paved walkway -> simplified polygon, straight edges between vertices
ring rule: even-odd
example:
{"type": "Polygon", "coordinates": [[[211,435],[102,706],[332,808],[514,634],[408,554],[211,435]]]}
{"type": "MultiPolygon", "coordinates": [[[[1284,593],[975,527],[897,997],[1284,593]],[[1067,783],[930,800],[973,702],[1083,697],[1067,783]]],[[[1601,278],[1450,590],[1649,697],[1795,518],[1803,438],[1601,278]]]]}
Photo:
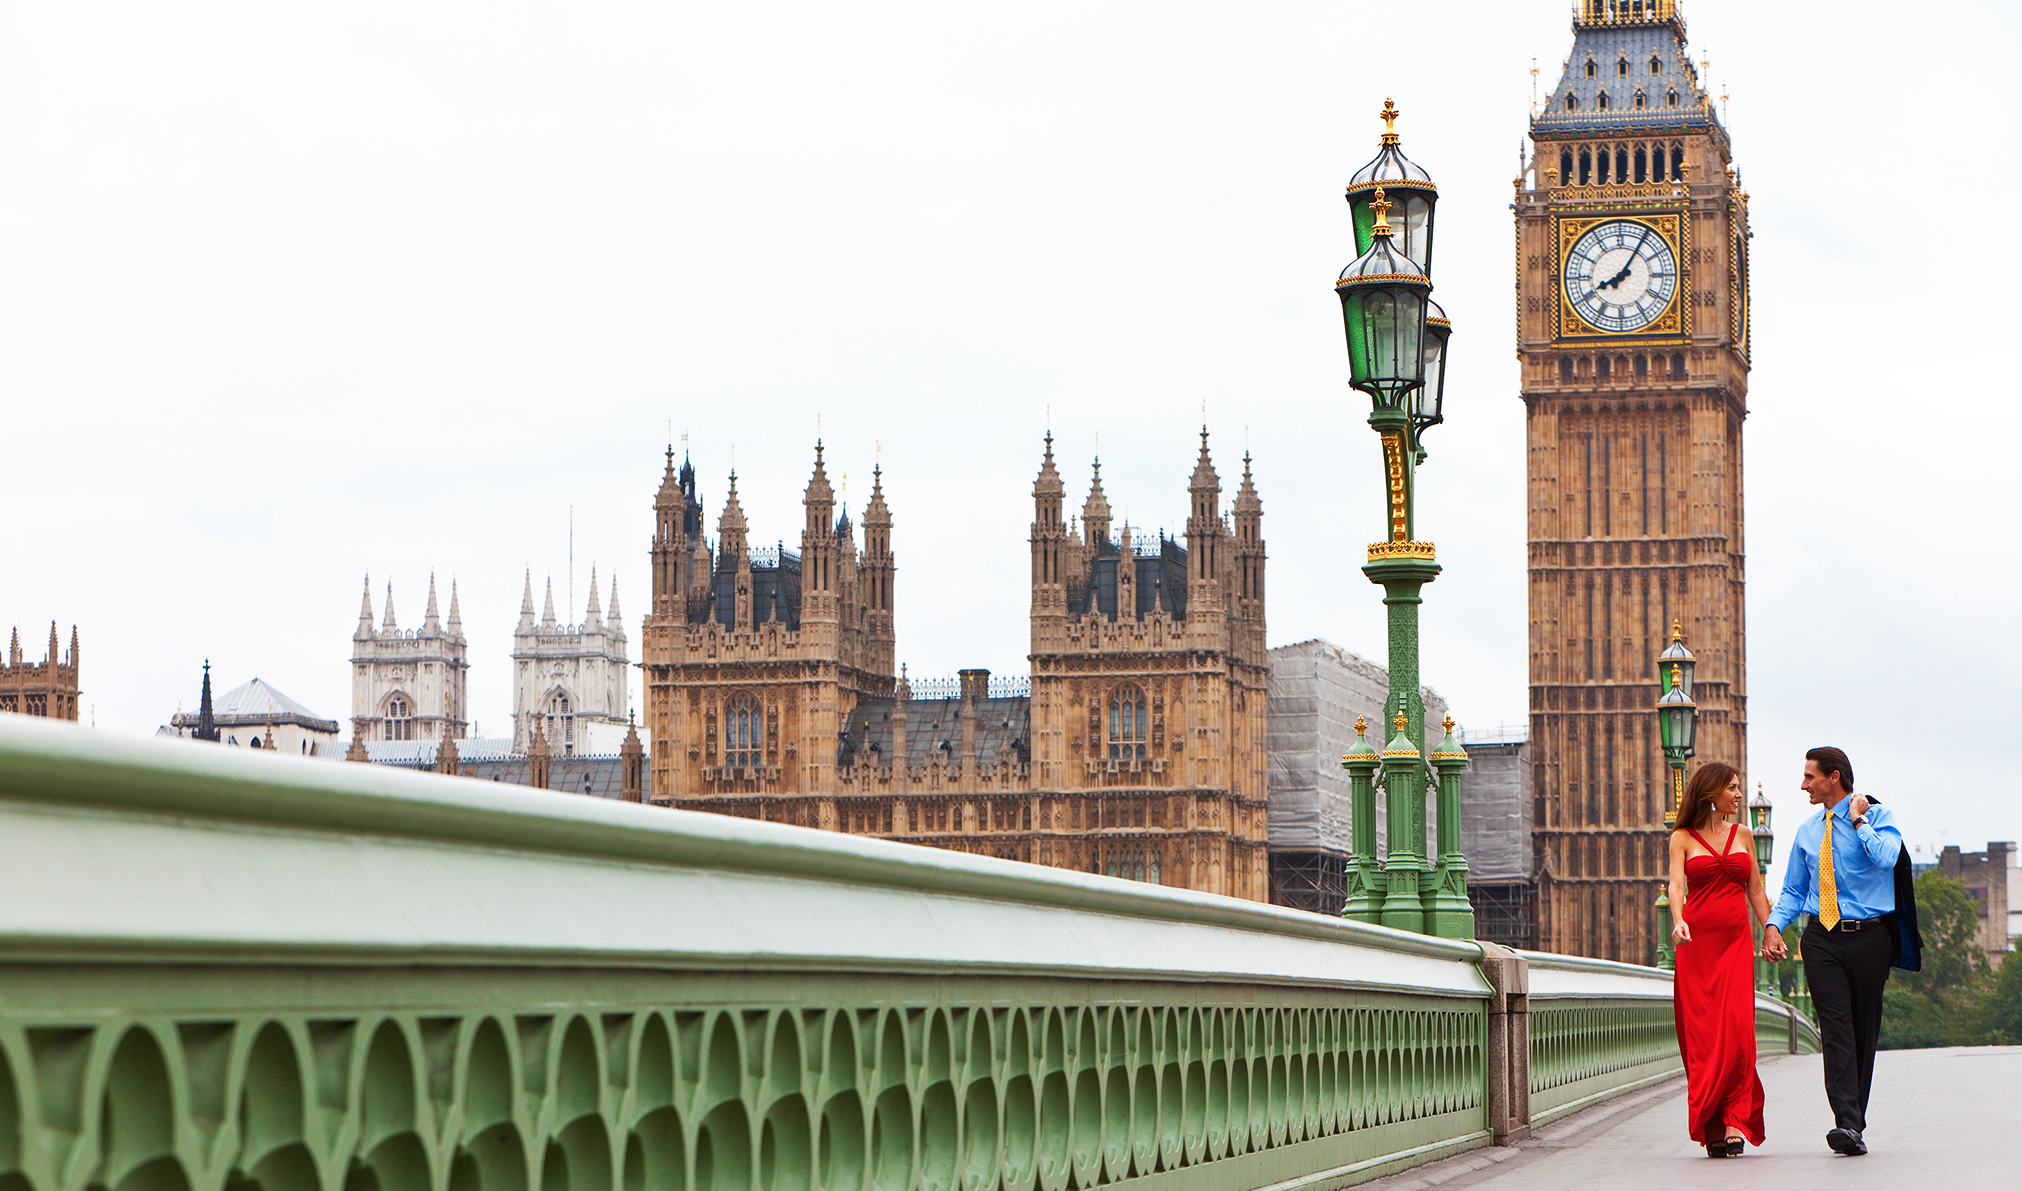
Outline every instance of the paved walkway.
{"type": "Polygon", "coordinates": [[[1421,1188],[1548,1188],[1552,1191],[1649,1186],[1671,1189],[1767,1187],[1782,1191],[1851,1191],[1869,1187],[1900,1191],[1940,1179],[1949,1185],[2015,1186],[2022,1144],[2022,1046],[1880,1052],[1866,1132],[1871,1154],[1853,1159],[1831,1153],[1823,1139],[1831,1125],[1818,1056],[1777,1056],[1759,1064],[1766,1095],[1766,1145],[1737,1160],[1711,1160],[1686,1135],[1683,1078],[1555,1123],[1517,1147],[1479,1150],[1363,1185],[1385,1191],[1417,1191],[1421,1188]]]}

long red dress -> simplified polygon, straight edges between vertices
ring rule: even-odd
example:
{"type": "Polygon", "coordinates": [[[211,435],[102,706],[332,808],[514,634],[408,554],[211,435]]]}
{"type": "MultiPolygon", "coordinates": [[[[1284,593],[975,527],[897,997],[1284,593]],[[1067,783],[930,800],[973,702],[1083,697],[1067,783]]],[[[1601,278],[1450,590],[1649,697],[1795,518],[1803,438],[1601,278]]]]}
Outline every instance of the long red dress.
{"type": "Polygon", "coordinates": [[[1731,827],[1723,847],[1716,850],[1694,830],[1692,836],[1713,855],[1693,855],[1685,861],[1688,895],[1682,918],[1690,927],[1691,941],[1676,947],[1674,994],[1675,1029],[1688,1080],[1689,1125],[1692,1139],[1702,1144],[1723,1140],[1728,1124],[1739,1128],[1751,1145],[1762,1145],[1764,1094],[1757,1072],[1754,995],[1754,946],[1746,894],[1756,861],[1748,852],[1730,852],[1736,831],[1731,827]]]}

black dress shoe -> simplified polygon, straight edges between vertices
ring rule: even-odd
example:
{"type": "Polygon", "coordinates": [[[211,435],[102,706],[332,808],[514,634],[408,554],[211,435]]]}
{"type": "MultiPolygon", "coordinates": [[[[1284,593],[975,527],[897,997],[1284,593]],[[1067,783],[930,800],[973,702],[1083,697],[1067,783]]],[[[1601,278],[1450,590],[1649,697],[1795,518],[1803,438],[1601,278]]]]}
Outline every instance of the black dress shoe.
{"type": "Polygon", "coordinates": [[[1827,1133],[1826,1140],[1830,1148],[1843,1156],[1856,1156],[1868,1153],[1868,1148],[1863,1141],[1860,1131],[1842,1128],[1835,1128],[1827,1133]]]}

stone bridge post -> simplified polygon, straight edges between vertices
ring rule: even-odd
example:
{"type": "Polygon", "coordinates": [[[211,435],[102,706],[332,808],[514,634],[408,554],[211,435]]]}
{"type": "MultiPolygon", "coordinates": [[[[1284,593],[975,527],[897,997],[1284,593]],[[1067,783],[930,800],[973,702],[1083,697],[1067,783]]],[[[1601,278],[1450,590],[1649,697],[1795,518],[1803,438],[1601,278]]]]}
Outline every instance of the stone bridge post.
{"type": "Polygon", "coordinates": [[[1497,1146],[1514,1145],[1530,1135],[1529,1006],[1529,962],[1522,955],[1492,943],[1482,942],[1484,953],[1479,969],[1494,991],[1488,1007],[1487,1074],[1488,1123],[1497,1146]]]}

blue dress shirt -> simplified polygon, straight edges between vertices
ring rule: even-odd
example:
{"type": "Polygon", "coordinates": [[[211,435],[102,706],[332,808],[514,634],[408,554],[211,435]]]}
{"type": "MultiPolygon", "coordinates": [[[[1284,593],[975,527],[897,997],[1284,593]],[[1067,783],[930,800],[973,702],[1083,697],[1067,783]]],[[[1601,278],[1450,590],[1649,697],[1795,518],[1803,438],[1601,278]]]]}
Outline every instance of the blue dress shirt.
{"type": "Polygon", "coordinates": [[[1844,919],[1869,919],[1895,911],[1894,869],[1904,841],[1889,811],[1880,804],[1870,804],[1864,824],[1856,829],[1851,822],[1852,795],[1842,799],[1833,810],[1808,818],[1798,827],[1787,862],[1784,887],[1768,921],[1779,930],[1795,919],[1800,912],[1816,916],[1819,910],[1818,859],[1823,842],[1826,813],[1833,815],[1834,873],[1840,915],[1844,919]]]}

